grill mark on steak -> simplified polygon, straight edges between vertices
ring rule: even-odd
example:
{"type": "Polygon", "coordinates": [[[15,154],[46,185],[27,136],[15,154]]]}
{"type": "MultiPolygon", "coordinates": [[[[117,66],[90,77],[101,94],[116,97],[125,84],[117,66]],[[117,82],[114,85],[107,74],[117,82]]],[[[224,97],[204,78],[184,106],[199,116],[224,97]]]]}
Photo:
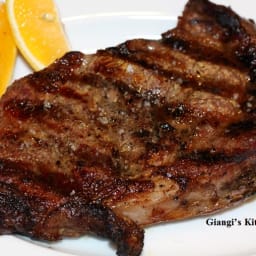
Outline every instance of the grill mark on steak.
{"type": "Polygon", "coordinates": [[[49,67],[15,82],[0,101],[0,233],[18,233],[41,239],[56,240],[66,236],[77,236],[90,233],[109,238],[117,245],[117,254],[129,256],[140,255],[143,244],[143,232],[140,227],[154,223],[191,217],[214,212],[241,201],[256,193],[256,167],[255,95],[253,74],[255,66],[255,29],[250,22],[240,18],[229,9],[212,4],[205,0],[189,0],[176,28],[164,33],[160,41],[139,39],[127,41],[118,46],[99,51],[95,54],[87,55],[77,52],[68,53],[49,67]]]}
{"type": "MultiPolygon", "coordinates": [[[[167,80],[161,76],[130,62],[119,59],[107,54],[99,54],[96,56],[86,56],[84,62],[88,63],[83,66],[85,70],[80,70],[77,72],[92,73],[96,73],[101,79],[99,80],[105,80],[114,85],[122,90],[124,95],[132,93],[129,98],[130,99],[136,95],[138,95],[146,100],[150,101],[150,103],[156,105],[165,103],[166,104],[180,104],[181,101],[192,109],[191,113],[197,113],[197,116],[202,116],[210,120],[215,118],[220,119],[230,118],[230,116],[236,116],[239,111],[239,105],[233,100],[228,100],[222,97],[198,91],[193,91],[192,88],[182,88],[179,83],[167,80]],[[194,103],[199,96],[201,99],[201,104],[196,104],[194,103]],[[220,108],[213,103],[219,101],[220,108]],[[210,111],[213,106],[215,111],[210,111]],[[207,118],[208,113],[211,117],[207,118]],[[180,102],[176,102],[178,98],[180,102]]],[[[73,93],[73,89],[66,85],[59,88],[54,80],[53,84],[61,95],[65,96],[65,90],[70,91],[70,96],[72,99],[72,95],[76,94],[75,98],[79,97],[77,92],[73,93]],[[64,95],[63,95],[62,90],[64,90],[64,95]]],[[[47,82],[46,89],[43,89],[41,84],[39,90],[47,91],[49,86],[47,82]]],[[[39,87],[32,81],[32,86],[36,89],[39,87]]],[[[50,77],[45,70],[43,77],[50,77]]],[[[75,88],[77,89],[83,92],[83,88],[75,88]]],[[[65,75],[58,75],[61,77],[65,75]]],[[[74,76],[78,79],[77,75],[74,76]]]]}
{"type": "Polygon", "coordinates": [[[254,155],[255,154],[255,150],[244,152],[236,152],[230,155],[224,152],[214,152],[215,150],[211,149],[213,150],[194,151],[188,154],[181,156],[182,159],[188,159],[194,161],[199,164],[202,163],[208,165],[218,164],[225,163],[236,163],[238,164],[244,161],[249,157],[254,155]]]}
{"type": "Polygon", "coordinates": [[[222,97],[199,91],[194,91],[190,88],[181,88],[179,84],[175,82],[171,82],[149,70],[146,70],[139,66],[127,61],[123,61],[120,59],[106,55],[100,56],[99,61],[94,64],[96,64],[95,71],[107,79],[115,78],[114,82],[121,80],[123,84],[127,84],[131,88],[155,105],[166,103],[175,103],[178,99],[191,107],[194,113],[197,112],[199,117],[201,115],[206,116],[210,112],[214,115],[210,118],[225,118],[226,114],[229,118],[233,115],[237,115],[239,111],[239,107],[235,101],[227,100],[222,97]],[[215,105],[215,111],[209,111],[213,105],[216,100],[220,102],[221,110],[215,105]],[[201,98],[201,102],[196,104],[193,102],[199,97],[201,98]],[[97,63],[104,63],[98,71],[97,67],[97,63]],[[207,106],[203,103],[207,101],[207,106]]]}
{"type": "Polygon", "coordinates": [[[10,113],[12,116],[21,119],[26,119],[30,117],[35,116],[42,115],[44,111],[44,103],[33,102],[25,99],[26,100],[14,100],[10,101],[5,104],[4,109],[5,111],[10,113]]]}
{"type": "Polygon", "coordinates": [[[235,98],[238,102],[242,102],[244,99],[246,86],[249,78],[246,72],[242,72],[239,70],[223,64],[215,64],[215,63],[203,60],[199,61],[188,55],[174,49],[174,50],[164,44],[160,41],[147,40],[141,39],[134,39],[126,42],[118,46],[107,49],[111,53],[124,58],[134,61],[147,68],[150,68],[168,77],[169,79],[178,81],[181,86],[191,87],[198,90],[204,90],[230,98],[235,98]]]}
{"type": "Polygon", "coordinates": [[[256,126],[256,121],[251,119],[247,119],[249,120],[245,120],[235,123],[234,123],[227,127],[226,132],[227,135],[231,135],[232,136],[237,135],[243,133],[247,131],[252,131],[256,126]]]}

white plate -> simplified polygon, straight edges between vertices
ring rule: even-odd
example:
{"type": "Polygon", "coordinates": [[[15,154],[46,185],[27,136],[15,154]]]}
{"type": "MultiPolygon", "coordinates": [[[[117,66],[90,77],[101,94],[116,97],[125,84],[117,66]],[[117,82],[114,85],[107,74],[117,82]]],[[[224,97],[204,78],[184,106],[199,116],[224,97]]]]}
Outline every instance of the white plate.
{"type": "MultiPolygon", "coordinates": [[[[56,0],[59,7],[62,19],[74,50],[79,50],[89,53],[94,52],[96,49],[114,45],[130,38],[142,37],[147,38],[159,38],[161,33],[176,25],[177,16],[181,13],[186,0],[160,0],[156,1],[148,0],[130,0],[126,1],[114,0],[56,0]]],[[[235,209],[217,215],[163,225],[159,225],[146,229],[144,250],[141,256],[167,256],[171,255],[180,256],[196,256],[200,255],[209,256],[249,256],[256,255],[256,200],[251,201],[235,209]],[[227,221],[233,221],[234,225],[230,227],[222,226],[211,226],[206,224],[209,218],[216,221],[222,220],[227,221]],[[254,225],[246,225],[246,219],[255,220],[254,225]]],[[[83,237],[79,239],[67,239],[57,243],[39,243],[16,236],[0,236],[1,255],[52,256],[76,255],[91,256],[115,256],[115,251],[108,241],[90,237],[83,237]]],[[[229,5],[243,16],[256,19],[256,2],[251,0],[238,1],[234,0],[215,0],[215,2],[229,5]]],[[[17,62],[13,79],[16,79],[32,71],[20,57],[17,62]]]]}

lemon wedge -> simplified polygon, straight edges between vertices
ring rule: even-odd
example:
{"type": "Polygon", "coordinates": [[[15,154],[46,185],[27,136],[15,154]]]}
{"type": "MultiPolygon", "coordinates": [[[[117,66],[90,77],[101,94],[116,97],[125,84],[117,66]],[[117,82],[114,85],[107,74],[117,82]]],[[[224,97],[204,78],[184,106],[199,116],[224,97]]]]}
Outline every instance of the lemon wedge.
{"type": "Polygon", "coordinates": [[[9,23],[7,18],[6,9],[5,3],[0,3],[0,40],[1,44],[0,51],[0,96],[4,93],[10,81],[12,76],[15,63],[16,56],[16,52],[17,52],[15,43],[12,34],[9,23]]]}
{"type": "Polygon", "coordinates": [[[54,0],[6,0],[8,18],[16,44],[22,55],[34,70],[39,70],[45,67],[61,56],[65,53],[70,50],[70,46],[63,28],[56,5],[54,0]]]}

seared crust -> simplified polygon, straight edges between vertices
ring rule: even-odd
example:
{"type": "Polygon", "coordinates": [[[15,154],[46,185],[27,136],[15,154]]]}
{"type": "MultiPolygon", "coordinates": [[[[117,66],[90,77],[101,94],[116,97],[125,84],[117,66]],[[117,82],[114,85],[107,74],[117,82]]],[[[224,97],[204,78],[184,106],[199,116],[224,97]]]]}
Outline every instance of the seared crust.
{"type": "Polygon", "coordinates": [[[0,102],[0,233],[20,233],[37,239],[56,240],[66,236],[77,236],[90,233],[109,238],[116,243],[118,255],[140,255],[143,245],[143,227],[155,223],[192,217],[212,213],[232,206],[255,194],[256,188],[256,126],[255,73],[255,28],[252,22],[241,18],[230,9],[213,4],[205,0],[190,0],[179,20],[177,27],[163,34],[161,40],[134,39],[90,55],[85,55],[79,52],[70,52],[47,68],[14,82],[0,102]]]}

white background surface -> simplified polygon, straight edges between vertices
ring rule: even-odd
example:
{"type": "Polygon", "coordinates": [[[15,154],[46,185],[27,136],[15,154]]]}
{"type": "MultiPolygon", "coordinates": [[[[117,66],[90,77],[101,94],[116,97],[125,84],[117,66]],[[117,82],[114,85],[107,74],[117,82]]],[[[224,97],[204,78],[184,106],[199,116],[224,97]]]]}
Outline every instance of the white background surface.
{"type": "MultiPolygon", "coordinates": [[[[86,53],[91,53],[97,49],[115,45],[131,38],[160,38],[160,34],[176,25],[177,16],[181,14],[185,0],[130,0],[126,1],[116,0],[56,0],[58,5],[65,28],[70,40],[73,50],[80,50],[86,53]]],[[[210,217],[219,220],[229,220],[234,219],[241,220],[242,224],[228,228],[224,226],[207,226],[205,218],[201,218],[156,226],[146,229],[144,250],[142,256],[199,256],[256,256],[256,226],[244,226],[245,218],[256,218],[256,200],[251,201],[235,209],[210,217]]],[[[108,241],[89,237],[83,237],[79,239],[66,239],[61,242],[51,244],[47,243],[41,244],[15,236],[0,236],[1,255],[52,256],[76,255],[91,256],[115,256],[115,251],[108,241]]],[[[245,0],[241,1],[235,0],[217,0],[213,2],[229,5],[242,16],[256,19],[256,2],[252,0],[245,0]]],[[[23,60],[19,57],[13,80],[32,72],[23,60]]]]}

